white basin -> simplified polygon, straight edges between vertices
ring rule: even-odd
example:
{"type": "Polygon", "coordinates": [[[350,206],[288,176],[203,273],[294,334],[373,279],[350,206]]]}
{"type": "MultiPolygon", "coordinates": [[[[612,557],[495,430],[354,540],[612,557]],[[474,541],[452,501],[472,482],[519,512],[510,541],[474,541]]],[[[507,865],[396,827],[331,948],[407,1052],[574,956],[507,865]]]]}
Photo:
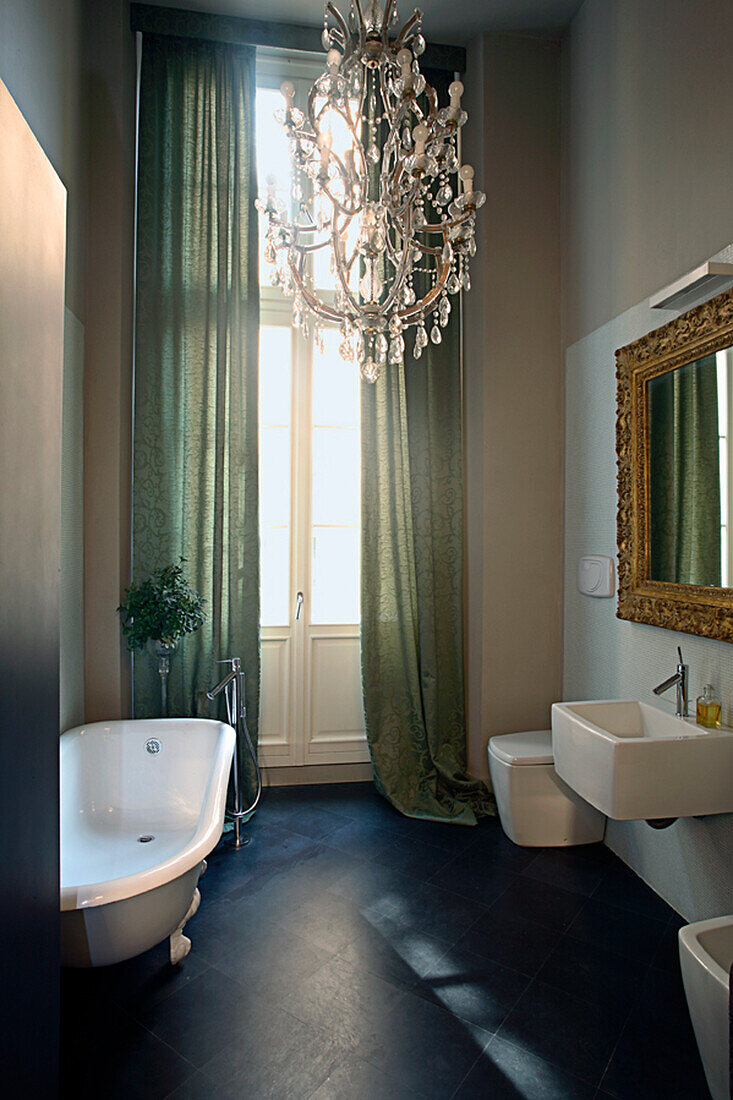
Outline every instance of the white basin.
{"type": "Polygon", "coordinates": [[[574,790],[609,818],[621,820],[670,818],[733,812],[733,729],[707,730],[689,719],[680,719],[654,706],[637,701],[583,701],[552,704],[552,740],[555,769],[562,779],[574,790]]]}
{"type": "Polygon", "coordinates": [[[686,925],[679,930],[679,949],[682,974],[690,1014],[707,1081],[713,1100],[730,1100],[729,1073],[729,1029],[728,1016],[730,967],[733,963],[733,915],[686,925]]]}

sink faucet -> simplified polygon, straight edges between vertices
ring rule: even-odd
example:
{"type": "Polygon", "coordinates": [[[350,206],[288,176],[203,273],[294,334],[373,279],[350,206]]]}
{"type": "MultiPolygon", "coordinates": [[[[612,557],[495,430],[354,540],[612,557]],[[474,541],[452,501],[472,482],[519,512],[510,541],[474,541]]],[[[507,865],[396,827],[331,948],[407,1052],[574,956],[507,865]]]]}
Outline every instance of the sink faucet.
{"type": "Polygon", "coordinates": [[[684,718],[688,716],[688,680],[689,666],[683,662],[681,648],[677,647],[678,661],[676,672],[653,689],[654,694],[660,695],[674,685],[676,689],[676,704],[675,717],[684,718]]]}

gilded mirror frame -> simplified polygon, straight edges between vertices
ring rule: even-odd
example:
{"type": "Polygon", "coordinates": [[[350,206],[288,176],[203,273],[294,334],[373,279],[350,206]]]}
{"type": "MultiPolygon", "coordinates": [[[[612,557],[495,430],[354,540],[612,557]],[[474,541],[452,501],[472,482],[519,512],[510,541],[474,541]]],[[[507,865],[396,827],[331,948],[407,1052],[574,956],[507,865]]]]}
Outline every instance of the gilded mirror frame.
{"type": "Polygon", "coordinates": [[[616,352],[617,402],[616,445],[618,464],[618,500],[617,523],[618,557],[618,618],[725,641],[733,641],[733,590],[657,581],[650,579],[648,406],[647,385],[650,380],[700,358],[733,345],[733,289],[680,316],[616,352]]]}

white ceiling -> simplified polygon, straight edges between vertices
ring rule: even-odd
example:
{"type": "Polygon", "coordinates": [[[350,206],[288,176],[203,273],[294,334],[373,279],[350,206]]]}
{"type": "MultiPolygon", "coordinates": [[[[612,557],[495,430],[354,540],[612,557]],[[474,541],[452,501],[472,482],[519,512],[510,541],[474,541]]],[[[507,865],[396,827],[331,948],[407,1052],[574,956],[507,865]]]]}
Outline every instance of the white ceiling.
{"type": "MultiPolygon", "coordinates": [[[[520,32],[552,35],[566,27],[583,0],[423,0],[419,5],[424,13],[423,30],[428,41],[450,44],[464,44],[476,34],[483,31],[520,32]]],[[[269,0],[265,6],[261,0],[147,0],[155,4],[257,19],[317,26],[322,24],[324,0],[269,0]]],[[[416,0],[401,0],[399,11],[403,21],[411,14],[416,0]]],[[[345,14],[348,10],[348,0],[335,0],[336,4],[345,14]]]]}

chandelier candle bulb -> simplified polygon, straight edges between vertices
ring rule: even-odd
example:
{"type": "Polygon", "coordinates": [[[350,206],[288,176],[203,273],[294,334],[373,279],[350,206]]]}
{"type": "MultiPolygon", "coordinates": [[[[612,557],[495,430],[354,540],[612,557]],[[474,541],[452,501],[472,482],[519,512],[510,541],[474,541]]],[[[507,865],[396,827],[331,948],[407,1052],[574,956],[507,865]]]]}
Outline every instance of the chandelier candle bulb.
{"type": "Polygon", "coordinates": [[[328,131],[323,131],[318,134],[317,143],[320,152],[321,174],[328,174],[326,172],[333,141],[332,136],[328,131]]]}
{"type": "Polygon", "coordinates": [[[401,67],[401,75],[403,91],[407,94],[413,91],[413,79],[412,68],[413,54],[406,48],[399,51],[396,58],[397,62],[401,67]]]}
{"type": "Polygon", "coordinates": [[[472,191],[473,187],[474,170],[470,165],[464,164],[459,171],[459,177],[463,184],[464,188],[464,193],[468,194],[472,191]]]}
{"type": "Polygon", "coordinates": [[[415,157],[423,157],[426,142],[429,136],[428,128],[423,124],[418,124],[413,131],[413,137],[415,144],[415,157]]]}
{"type": "Polygon", "coordinates": [[[281,85],[280,89],[285,101],[285,119],[287,125],[291,120],[295,94],[295,85],[290,81],[284,81],[281,85]]]}
{"type": "Polygon", "coordinates": [[[460,100],[464,90],[464,85],[459,81],[453,81],[448,88],[450,103],[450,108],[457,111],[460,110],[460,100]]]}
{"type": "Polygon", "coordinates": [[[281,85],[286,110],[275,112],[288,137],[293,165],[292,191],[296,212],[291,218],[272,183],[256,205],[268,220],[264,256],[273,269],[272,283],[293,299],[293,322],[296,327],[335,325],[342,331],[341,353],[347,361],[353,355],[365,380],[375,382],[386,363],[402,363],[405,329],[415,326],[415,358],[432,342],[438,343],[451,308],[446,296],[470,287],[468,264],[475,251],[475,217],[486,196],[473,190],[473,168],[457,162],[458,131],[468,118],[460,103],[464,88],[459,80],[449,86],[449,105],[440,109],[436,92],[427,84],[417,61],[425,49],[421,13],[417,8],[398,32],[396,0],[388,0],[385,12],[377,0],[351,4],[347,20],[331,0],[325,5],[323,39],[327,69],[315,83],[302,110],[295,106],[295,87],[290,80],[281,85]],[[322,291],[313,283],[319,252],[335,275],[336,293],[322,291]],[[419,299],[412,277],[419,272],[419,299]],[[430,338],[424,322],[432,315],[430,338]],[[451,178],[458,172],[464,187],[451,178]]]}

